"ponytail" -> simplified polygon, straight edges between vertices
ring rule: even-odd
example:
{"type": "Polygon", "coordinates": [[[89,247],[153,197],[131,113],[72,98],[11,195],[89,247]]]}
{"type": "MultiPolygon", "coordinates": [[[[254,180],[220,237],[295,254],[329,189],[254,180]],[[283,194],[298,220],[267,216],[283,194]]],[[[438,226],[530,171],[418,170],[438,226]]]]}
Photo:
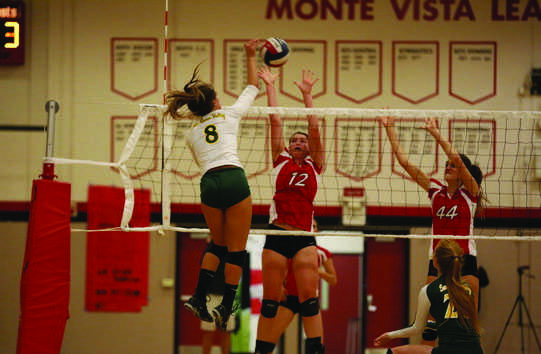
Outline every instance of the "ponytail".
{"type": "Polygon", "coordinates": [[[216,98],[216,93],[213,87],[209,84],[202,81],[198,78],[199,70],[199,64],[194,69],[192,76],[188,83],[186,83],[182,91],[178,90],[174,90],[167,93],[165,100],[167,107],[166,114],[170,114],[175,119],[181,119],[186,117],[182,114],[177,111],[186,105],[193,114],[199,116],[203,116],[214,110],[214,101],[216,98]]]}
{"type": "Polygon", "coordinates": [[[442,275],[444,277],[451,305],[456,309],[460,323],[466,328],[471,328],[479,335],[480,330],[475,303],[472,292],[466,283],[462,281],[461,274],[461,270],[463,261],[462,256],[462,250],[456,242],[444,239],[439,241],[435,251],[435,256],[442,275]]]}
{"type": "Polygon", "coordinates": [[[459,154],[462,161],[476,182],[478,186],[479,191],[477,196],[477,202],[476,215],[479,216],[484,217],[486,207],[487,199],[486,195],[482,187],[483,175],[482,171],[478,165],[472,164],[471,160],[464,154],[459,154]]]}

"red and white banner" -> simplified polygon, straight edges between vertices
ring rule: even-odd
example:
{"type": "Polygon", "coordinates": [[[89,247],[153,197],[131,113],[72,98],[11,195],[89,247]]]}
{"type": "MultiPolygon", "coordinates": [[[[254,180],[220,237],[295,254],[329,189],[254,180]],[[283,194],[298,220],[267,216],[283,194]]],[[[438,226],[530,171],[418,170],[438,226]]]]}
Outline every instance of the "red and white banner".
{"type": "MultiPolygon", "coordinates": [[[[137,312],[147,304],[148,288],[149,256],[149,232],[135,232],[106,231],[102,232],[88,232],[87,237],[87,255],[85,307],[87,311],[137,312]]],[[[90,186],[88,190],[88,230],[112,228],[120,225],[124,203],[124,189],[115,187],[99,186],[90,186]]],[[[130,226],[135,227],[150,226],[150,190],[136,190],[134,211],[130,226]]]]}

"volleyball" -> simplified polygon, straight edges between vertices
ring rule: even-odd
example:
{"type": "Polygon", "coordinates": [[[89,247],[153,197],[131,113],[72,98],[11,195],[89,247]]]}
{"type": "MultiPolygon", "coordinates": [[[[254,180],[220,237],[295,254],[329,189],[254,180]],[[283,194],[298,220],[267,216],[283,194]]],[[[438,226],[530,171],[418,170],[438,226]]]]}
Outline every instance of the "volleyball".
{"type": "Polygon", "coordinates": [[[274,67],[279,67],[283,65],[287,62],[289,56],[290,50],[287,42],[280,38],[276,37],[271,37],[266,39],[260,51],[261,58],[267,66],[274,67]]]}

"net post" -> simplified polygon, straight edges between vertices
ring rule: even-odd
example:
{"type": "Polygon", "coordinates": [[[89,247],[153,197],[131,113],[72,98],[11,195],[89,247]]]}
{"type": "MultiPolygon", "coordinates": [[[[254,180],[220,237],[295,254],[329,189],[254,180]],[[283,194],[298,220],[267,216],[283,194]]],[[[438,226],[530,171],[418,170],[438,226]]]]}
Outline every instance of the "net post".
{"type": "Polygon", "coordinates": [[[43,179],[52,180],[57,177],[54,173],[54,164],[47,159],[54,156],[54,146],[55,124],[55,120],[56,114],[59,110],[59,104],[54,100],[50,100],[46,102],[45,109],[48,115],[47,126],[46,153],[46,161],[43,163],[42,174],[39,176],[43,179]]]}

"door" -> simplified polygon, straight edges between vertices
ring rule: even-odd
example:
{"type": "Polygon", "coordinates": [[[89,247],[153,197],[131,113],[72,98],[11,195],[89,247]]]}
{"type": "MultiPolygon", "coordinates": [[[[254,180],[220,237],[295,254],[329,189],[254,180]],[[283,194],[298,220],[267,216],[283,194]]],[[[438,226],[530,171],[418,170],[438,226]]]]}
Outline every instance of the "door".
{"type": "Polygon", "coordinates": [[[361,335],[362,331],[361,324],[362,306],[361,302],[362,266],[362,254],[356,254],[352,255],[335,253],[332,258],[336,270],[338,281],[336,286],[327,287],[326,283],[322,281],[321,296],[321,308],[323,321],[325,349],[327,354],[349,354],[360,353],[361,335]],[[324,297],[328,296],[328,300],[324,297]]]}
{"type": "MultiPolygon", "coordinates": [[[[370,237],[365,239],[365,271],[364,275],[365,283],[365,289],[364,296],[365,300],[364,313],[364,348],[374,348],[373,340],[385,332],[402,328],[408,326],[409,282],[409,241],[405,239],[393,239],[383,238],[379,239],[370,237]]],[[[393,346],[407,344],[407,339],[397,339],[389,344],[393,346]]]]}

